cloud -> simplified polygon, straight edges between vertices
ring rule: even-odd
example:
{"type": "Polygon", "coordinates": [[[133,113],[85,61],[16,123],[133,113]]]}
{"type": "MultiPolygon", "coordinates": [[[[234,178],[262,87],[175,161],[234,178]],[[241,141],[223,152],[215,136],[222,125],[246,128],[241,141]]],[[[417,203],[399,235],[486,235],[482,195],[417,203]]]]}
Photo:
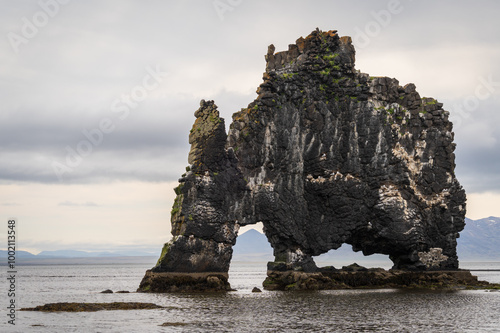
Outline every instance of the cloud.
{"type": "MultiPolygon", "coordinates": [[[[128,180],[87,184],[56,184],[21,182],[14,184],[0,184],[0,202],[10,202],[14,198],[23,205],[4,208],[5,213],[18,219],[20,243],[24,248],[37,248],[41,250],[68,248],[84,250],[92,250],[92,248],[75,248],[73,244],[92,243],[97,248],[99,243],[103,247],[113,248],[121,245],[126,246],[139,245],[160,247],[170,236],[170,212],[175,196],[174,188],[178,182],[143,182],[128,180]],[[36,246],[37,241],[40,245],[36,246]]],[[[0,236],[7,231],[0,229],[0,236]]]]}
{"type": "Polygon", "coordinates": [[[475,220],[487,217],[492,216],[500,217],[500,208],[497,203],[500,201],[500,194],[497,192],[485,192],[483,193],[471,193],[467,195],[467,217],[475,220]]]}
{"type": "Polygon", "coordinates": [[[77,203],[69,201],[66,201],[59,203],[58,206],[62,206],[77,207],[96,207],[101,206],[93,202],[77,203]]]}
{"type": "MultiPolygon", "coordinates": [[[[318,27],[324,30],[337,29],[341,35],[351,35],[357,44],[357,68],[373,75],[385,75],[398,78],[402,84],[414,82],[422,96],[432,96],[445,103],[445,108],[452,112],[452,120],[457,121],[456,105],[461,105],[475,92],[479,76],[500,79],[500,65],[496,60],[500,54],[497,37],[500,33],[500,25],[494,24],[499,5],[496,1],[464,2],[401,1],[399,13],[387,15],[389,8],[386,2],[366,2],[361,5],[345,2],[318,1],[314,3],[296,0],[267,2],[255,1],[237,4],[221,18],[211,1],[174,2],[92,1],[67,3],[27,44],[21,44],[16,55],[6,37],[0,41],[0,60],[4,65],[0,70],[0,180],[4,182],[29,182],[58,183],[62,180],[54,169],[54,162],[68,167],[61,178],[66,183],[90,183],[122,180],[173,181],[183,172],[189,151],[188,134],[200,99],[214,99],[228,127],[233,113],[252,101],[265,68],[264,55],[269,44],[274,43],[278,51],[318,27]],[[148,68],[158,67],[167,74],[161,83],[122,120],[120,112],[113,112],[113,102],[132,92],[134,88],[141,85],[148,68]],[[70,150],[76,151],[103,119],[109,119],[115,127],[74,167],[68,166],[70,150]],[[359,45],[361,33],[369,38],[367,45],[359,45]],[[286,15],[274,15],[286,8],[286,15]]],[[[461,182],[472,191],[500,191],[500,181],[494,165],[498,165],[499,135],[494,126],[500,119],[496,111],[500,106],[496,92],[464,120],[464,126],[455,126],[457,149],[457,173],[461,182]]],[[[0,5],[0,32],[4,35],[10,32],[21,33],[23,17],[31,18],[40,8],[37,3],[23,2],[14,6],[5,2],[0,5]]]]}
{"type": "Polygon", "coordinates": [[[0,203],[1,206],[10,206],[8,207],[15,206],[21,206],[21,204],[16,202],[2,202],[4,203],[0,203]]]}
{"type": "MultiPolygon", "coordinates": [[[[462,117],[456,112],[451,111],[451,119],[461,126],[455,126],[455,142],[457,143],[456,156],[456,168],[457,176],[468,192],[493,192],[500,193],[500,175],[499,171],[500,159],[500,132],[496,124],[500,123],[500,113],[494,111],[500,109],[500,89],[497,94],[486,100],[480,101],[477,108],[470,110],[468,117],[462,117]]],[[[460,106],[462,101],[450,104],[460,106]]]]}
{"type": "MultiPolygon", "coordinates": [[[[194,120],[194,112],[199,106],[199,99],[181,97],[176,100],[158,101],[144,101],[143,105],[131,111],[130,116],[123,121],[104,107],[99,112],[91,113],[85,112],[69,115],[52,113],[51,111],[34,113],[27,111],[19,111],[10,118],[8,123],[0,123],[0,140],[2,147],[2,158],[0,162],[0,179],[7,181],[35,181],[48,183],[59,182],[54,163],[68,167],[63,173],[62,180],[73,182],[89,182],[124,179],[137,179],[151,181],[167,181],[177,179],[187,164],[187,156],[189,151],[188,136],[194,120]],[[115,129],[110,133],[103,133],[100,129],[99,124],[103,118],[110,118],[115,129]]],[[[252,94],[242,95],[225,91],[205,97],[215,99],[228,127],[233,112],[238,111],[237,105],[246,106],[253,98],[252,94]]]]}

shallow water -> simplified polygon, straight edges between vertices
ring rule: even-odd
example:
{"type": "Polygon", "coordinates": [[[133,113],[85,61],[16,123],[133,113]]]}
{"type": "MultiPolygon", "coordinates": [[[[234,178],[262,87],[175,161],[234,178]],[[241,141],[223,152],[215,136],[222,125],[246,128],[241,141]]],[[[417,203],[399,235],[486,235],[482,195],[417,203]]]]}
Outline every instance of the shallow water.
{"type": "MultiPolygon", "coordinates": [[[[251,289],[256,286],[260,287],[265,277],[266,263],[242,263],[234,262],[230,271],[230,283],[238,291],[225,294],[99,294],[104,289],[135,291],[148,265],[117,265],[107,266],[91,265],[69,266],[19,266],[18,293],[17,303],[23,308],[55,302],[150,302],[173,308],[154,310],[118,311],[103,311],[91,313],[55,313],[17,312],[17,325],[13,327],[2,320],[1,332],[305,332],[500,332],[500,292],[476,291],[447,292],[386,290],[352,290],[305,292],[272,292],[252,293],[251,289]],[[180,326],[158,326],[166,323],[180,326]]],[[[500,282],[500,272],[473,272],[481,278],[493,282],[500,282]]],[[[470,268],[500,268],[500,263],[471,263],[470,268]]]]}

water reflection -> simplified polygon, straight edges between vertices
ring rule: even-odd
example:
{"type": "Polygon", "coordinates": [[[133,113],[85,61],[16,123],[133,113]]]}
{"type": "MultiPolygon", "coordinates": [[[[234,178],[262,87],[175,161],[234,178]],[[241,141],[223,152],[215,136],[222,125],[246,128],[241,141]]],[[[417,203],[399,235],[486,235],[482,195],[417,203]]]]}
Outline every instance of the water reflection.
{"type": "MultiPolygon", "coordinates": [[[[238,293],[203,295],[177,295],[176,300],[183,310],[179,312],[195,332],[210,329],[225,331],[266,332],[301,332],[305,331],[324,332],[352,332],[367,331],[390,332],[423,332],[488,331],[500,324],[497,314],[500,306],[500,295],[489,294],[482,291],[461,291],[451,292],[386,290],[347,290],[304,292],[265,292],[257,294],[238,293]]],[[[164,301],[172,301],[172,296],[165,296],[164,301]]]]}

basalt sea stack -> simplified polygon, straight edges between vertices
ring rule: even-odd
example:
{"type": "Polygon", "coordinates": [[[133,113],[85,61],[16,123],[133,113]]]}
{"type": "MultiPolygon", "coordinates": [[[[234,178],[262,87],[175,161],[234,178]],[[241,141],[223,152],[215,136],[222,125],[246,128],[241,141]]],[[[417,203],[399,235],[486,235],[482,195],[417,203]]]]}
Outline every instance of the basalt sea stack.
{"type": "Polygon", "coordinates": [[[284,271],[320,272],[312,258],[347,243],[367,255],[378,253],[389,255],[395,269],[419,271],[458,269],[456,239],[464,226],[466,194],[454,175],[455,162],[452,125],[441,103],[432,98],[422,98],[411,83],[401,87],[396,79],[385,77],[371,77],[354,69],[355,53],[350,37],[339,37],[335,31],[324,32],[317,30],[305,38],[300,38],[285,51],[276,53],[273,45],[269,46],[266,58],[266,70],[255,101],[234,115],[228,135],[213,101],[203,101],[195,114],[196,120],[189,136],[191,146],[188,171],[181,177],[172,213],[172,241],[166,244],[156,266],[147,272],[140,286],[139,291],[163,292],[189,290],[228,290],[227,273],[239,226],[263,222],[264,231],[274,250],[275,262],[268,265],[270,272],[284,271]]]}

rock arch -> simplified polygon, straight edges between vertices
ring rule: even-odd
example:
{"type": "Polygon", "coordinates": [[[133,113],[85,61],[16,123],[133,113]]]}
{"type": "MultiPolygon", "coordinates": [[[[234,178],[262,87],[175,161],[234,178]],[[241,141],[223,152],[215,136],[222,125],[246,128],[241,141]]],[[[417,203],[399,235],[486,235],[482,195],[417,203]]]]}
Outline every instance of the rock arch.
{"type": "Polygon", "coordinates": [[[349,37],[339,37],[335,31],[322,32],[317,29],[305,38],[300,38],[284,52],[275,53],[272,44],[266,56],[267,67],[255,101],[233,115],[228,135],[213,101],[201,101],[189,139],[191,146],[187,171],[180,180],[172,213],[172,241],[166,244],[157,265],[147,273],[140,289],[168,290],[168,279],[187,279],[204,290],[227,289],[227,272],[239,226],[263,221],[265,233],[274,249],[276,260],[270,267],[313,272],[318,269],[311,258],[347,243],[366,254],[380,253],[389,255],[395,268],[411,270],[457,269],[456,238],[464,226],[465,210],[465,193],[454,175],[454,149],[452,125],[442,104],[431,98],[421,98],[412,83],[402,87],[397,80],[385,77],[371,77],[354,69],[355,52],[349,37]],[[154,287],[155,280],[161,287],[154,287]]]}

